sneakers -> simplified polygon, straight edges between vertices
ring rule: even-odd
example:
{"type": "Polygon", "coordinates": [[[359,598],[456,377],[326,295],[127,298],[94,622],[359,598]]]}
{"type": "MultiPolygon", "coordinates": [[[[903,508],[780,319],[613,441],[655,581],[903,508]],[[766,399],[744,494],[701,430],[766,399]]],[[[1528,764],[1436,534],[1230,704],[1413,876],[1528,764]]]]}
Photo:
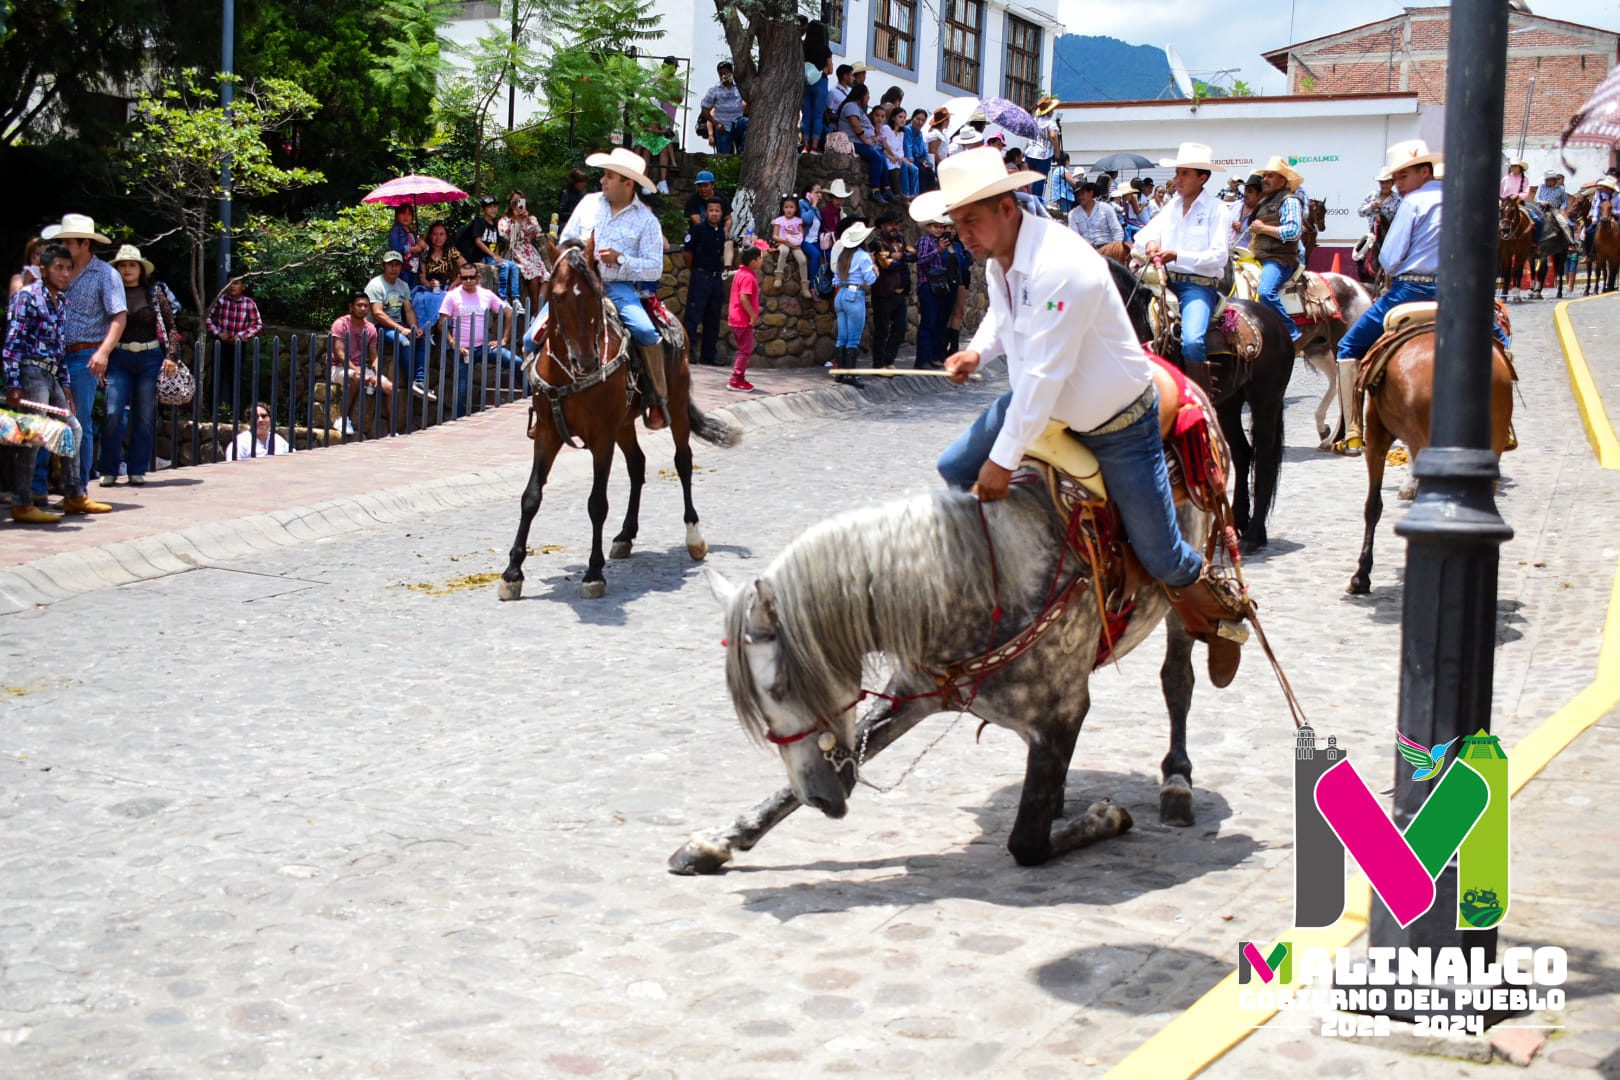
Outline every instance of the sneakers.
{"type": "Polygon", "coordinates": [[[145,479],[144,475],[129,476],[128,481],[131,486],[140,487],[145,486],[145,479]]]}
{"type": "Polygon", "coordinates": [[[667,180],[660,180],[656,186],[659,194],[668,195],[670,191],[667,180]]]}
{"type": "Polygon", "coordinates": [[[741,379],[734,377],[728,381],[727,389],[736,392],[754,392],[756,388],[745,379],[741,379]]]}
{"type": "Polygon", "coordinates": [[[413,395],[424,400],[429,403],[436,403],[438,399],[436,393],[429,389],[421,381],[413,381],[411,388],[413,395]]]}
{"type": "Polygon", "coordinates": [[[116,476],[110,475],[104,475],[99,478],[99,487],[108,488],[115,486],[116,482],[116,476]]]}
{"type": "Polygon", "coordinates": [[[110,505],[92,500],[86,494],[64,498],[62,505],[63,513],[72,515],[109,513],[112,509],[110,505]]]}
{"type": "Polygon", "coordinates": [[[60,521],[63,515],[32,505],[25,505],[21,506],[13,505],[10,509],[11,519],[17,522],[27,524],[54,524],[60,521]]]}

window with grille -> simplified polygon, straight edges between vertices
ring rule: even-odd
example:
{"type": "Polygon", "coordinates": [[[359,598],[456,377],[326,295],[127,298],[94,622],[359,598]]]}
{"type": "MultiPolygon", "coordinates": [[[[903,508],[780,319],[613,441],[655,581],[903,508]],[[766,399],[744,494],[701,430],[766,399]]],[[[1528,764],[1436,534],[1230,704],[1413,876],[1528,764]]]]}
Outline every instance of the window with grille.
{"type": "Polygon", "coordinates": [[[943,83],[973,93],[979,91],[984,5],[983,0],[944,0],[943,18],[941,79],[943,83]]]}
{"type": "Polygon", "coordinates": [[[1009,14],[1007,36],[1004,97],[1027,109],[1033,109],[1038,98],[1040,85],[1041,31],[1039,27],[1009,14]]]}
{"type": "Polygon", "coordinates": [[[824,0],[823,9],[830,44],[836,49],[842,49],[845,41],[846,11],[846,0],[824,0]]]}
{"type": "Polygon", "coordinates": [[[875,19],[873,43],[873,56],[892,65],[910,70],[914,68],[915,26],[915,0],[874,0],[875,19]]]}

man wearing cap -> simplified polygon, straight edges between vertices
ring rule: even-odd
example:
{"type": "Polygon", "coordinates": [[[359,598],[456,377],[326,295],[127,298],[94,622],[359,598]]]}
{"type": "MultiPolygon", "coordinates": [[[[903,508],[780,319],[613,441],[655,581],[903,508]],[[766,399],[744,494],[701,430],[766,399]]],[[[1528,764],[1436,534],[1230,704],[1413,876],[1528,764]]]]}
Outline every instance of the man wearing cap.
{"type": "MultiPolygon", "coordinates": [[[[63,512],[77,514],[105,513],[112,507],[89,499],[78,462],[92,453],[71,407],[69,377],[64,364],[65,291],[74,272],[73,257],[64,245],[53,241],[40,248],[40,278],[22,287],[10,298],[6,334],[0,361],[3,365],[6,405],[15,410],[26,400],[68,410],[67,420],[75,452],[65,473],[63,512]]],[[[27,524],[57,523],[63,515],[33,502],[30,489],[38,453],[34,446],[18,446],[12,450],[12,519],[27,524]]]]}
{"type": "MultiPolygon", "coordinates": [[[[94,221],[88,216],[70,213],[63,218],[55,239],[67,247],[73,259],[73,276],[64,293],[65,370],[71,385],[74,412],[84,433],[85,451],[80,457],[80,490],[88,490],[97,429],[92,417],[98,383],[106,374],[112,353],[121,337],[128,317],[123,279],[111,265],[93,254],[92,243],[111,243],[107,237],[97,232],[94,221]]],[[[36,503],[45,500],[48,485],[49,455],[40,456],[32,485],[36,503]]]]}
{"type": "Polygon", "coordinates": [[[717,197],[722,203],[722,224],[726,239],[724,250],[724,265],[729,268],[734,262],[734,243],[730,238],[732,227],[732,216],[729,199],[718,193],[715,184],[716,179],[714,173],[708,170],[701,170],[694,179],[694,194],[687,199],[684,208],[689,224],[695,227],[706,221],[708,204],[717,197]]]}
{"type": "Polygon", "coordinates": [[[716,350],[721,315],[726,303],[727,292],[724,282],[724,253],[729,243],[722,224],[723,206],[716,196],[707,206],[705,220],[690,227],[684,242],[685,262],[689,271],[687,295],[682,315],[687,337],[694,354],[694,362],[702,365],[721,366],[716,350]]]}
{"type": "Polygon", "coordinates": [[[495,265],[497,275],[497,293],[501,299],[514,300],[521,295],[521,278],[516,261],[502,259],[497,252],[500,240],[498,202],[494,197],[486,195],[479,199],[480,214],[472,219],[457,237],[455,246],[468,261],[495,265]]]}
{"type": "MultiPolygon", "coordinates": [[[[1390,279],[1389,287],[1341,338],[1337,355],[1341,400],[1347,404],[1356,400],[1355,377],[1360,359],[1383,332],[1384,315],[1398,304],[1436,299],[1439,262],[1443,187],[1434,173],[1444,157],[1430,151],[1423,140],[1411,140],[1393,145],[1388,151],[1387,167],[1401,201],[1379,252],[1379,264],[1390,279]]],[[[1346,441],[1334,446],[1337,452],[1355,455],[1362,449],[1361,410],[1346,406],[1346,441]]]]}
{"type": "Polygon", "coordinates": [[[1280,287],[1295,274],[1300,264],[1299,238],[1302,231],[1303,217],[1299,200],[1293,193],[1303,180],[1282,156],[1274,156],[1258,170],[1262,186],[1259,199],[1249,216],[1249,246],[1261,268],[1258,290],[1260,300],[1279,314],[1289,329],[1291,341],[1298,341],[1300,330],[1281,300],[1280,287]]]}
{"type": "Polygon", "coordinates": [[[1011,386],[940,456],[938,468],[947,483],[990,501],[1006,497],[1012,473],[1051,420],[1061,421],[1097,456],[1108,491],[1118,507],[1133,549],[1146,571],[1161,582],[1189,626],[1208,644],[1211,681],[1222,687],[1235,675],[1241,656],[1239,644],[1219,634],[1219,624],[1240,617],[1223,604],[1205,576],[1203,558],[1180,533],[1165,465],[1151,365],[1133,330],[1106,263],[1088,244],[1057,222],[1024,214],[1009,194],[1033,174],[1006,174],[995,151],[981,149],[954,156],[941,166],[941,190],[919,196],[909,210],[922,222],[948,214],[973,254],[987,257],[988,311],[967,349],[946,359],[946,370],[961,383],[987,359],[1005,354],[1011,386]]]}
{"type": "Polygon", "coordinates": [[[399,364],[403,358],[413,395],[434,402],[438,398],[425,387],[428,344],[424,328],[418,322],[409,288],[403,278],[403,255],[396,251],[387,251],[382,258],[382,272],[370,280],[365,289],[371,308],[372,321],[377,325],[382,342],[394,346],[395,377],[399,375],[399,364]]]}
{"type": "Polygon", "coordinates": [[[1175,160],[1160,160],[1161,167],[1174,168],[1174,198],[1137,234],[1134,260],[1161,263],[1170,289],[1176,295],[1180,309],[1182,367],[1185,372],[1207,390],[1210,385],[1205,337],[1218,298],[1217,287],[1229,261],[1231,240],[1230,209],[1206,187],[1213,171],[1225,171],[1213,162],[1213,150],[1205,144],[1182,142],[1175,160]]]}
{"type": "Polygon", "coordinates": [[[740,90],[735,84],[734,69],[732,61],[724,60],[717,65],[719,83],[709,89],[700,102],[700,121],[707,126],[710,140],[718,154],[727,155],[743,152],[748,124],[746,105],[740,90]]]}
{"type": "Polygon", "coordinates": [[[1097,183],[1088,180],[1079,187],[1079,202],[1068,216],[1067,226],[1086,240],[1096,249],[1110,243],[1124,242],[1124,234],[1115,209],[1111,204],[1098,198],[1097,183]]]}
{"type": "Polygon", "coordinates": [[[637,283],[658,280],[662,275],[664,242],[658,219],[637,197],[637,186],[650,187],[639,156],[620,147],[609,152],[588,155],[586,165],[602,169],[601,191],[589,194],[582,200],[561,233],[562,242],[581,244],[594,235],[594,254],[607,298],[612,302],[641,355],[648,385],[643,387],[643,400],[646,405],[645,421],[650,431],[668,426],[664,353],[659,333],[638,294],[637,283]]]}

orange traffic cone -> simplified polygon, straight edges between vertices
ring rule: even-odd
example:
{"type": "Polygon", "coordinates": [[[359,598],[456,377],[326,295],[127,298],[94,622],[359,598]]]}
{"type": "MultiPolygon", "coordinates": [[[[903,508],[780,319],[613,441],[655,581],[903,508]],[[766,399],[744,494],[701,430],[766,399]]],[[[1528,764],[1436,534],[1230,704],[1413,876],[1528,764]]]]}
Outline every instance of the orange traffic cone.
{"type": "Polygon", "coordinates": [[[1341,265],[1341,251],[1335,250],[1333,258],[1331,272],[1336,275],[1342,274],[1341,265]]]}

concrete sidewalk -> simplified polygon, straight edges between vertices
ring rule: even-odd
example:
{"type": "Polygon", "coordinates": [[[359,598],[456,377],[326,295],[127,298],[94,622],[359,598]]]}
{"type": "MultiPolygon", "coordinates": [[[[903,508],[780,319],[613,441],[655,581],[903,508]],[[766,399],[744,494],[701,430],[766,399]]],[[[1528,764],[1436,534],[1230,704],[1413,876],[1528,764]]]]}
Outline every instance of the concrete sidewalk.
{"type": "MultiPolygon", "coordinates": [[[[92,494],[116,508],[108,515],[66,518],[55,526],[21,526],[0,515],[0,616],[100,588],[155,578],[261,550],[314,541],[399,520],[410,515],[504,499],[515,502],[532,461],[532,444],[526,437],[527,403],[514,403],[406,436],[343,445],[290,455],[169,470],[153,474],[144,488],[92,488],[92,494]]],[[[868,379],[860,392],[833,383],[822,368],[757,372],[756,394],[727,391],[728,368],[694,367],[694,399],[702,410],[723,415],[745,431],[951,388],[941,379],[868,379]]],[[[668,434],[642,432],[641,438],[655,464],[668,454],[668,434]]],[[[552,471],[589,468],[587,456],[565,449],[552,471]]]]}

